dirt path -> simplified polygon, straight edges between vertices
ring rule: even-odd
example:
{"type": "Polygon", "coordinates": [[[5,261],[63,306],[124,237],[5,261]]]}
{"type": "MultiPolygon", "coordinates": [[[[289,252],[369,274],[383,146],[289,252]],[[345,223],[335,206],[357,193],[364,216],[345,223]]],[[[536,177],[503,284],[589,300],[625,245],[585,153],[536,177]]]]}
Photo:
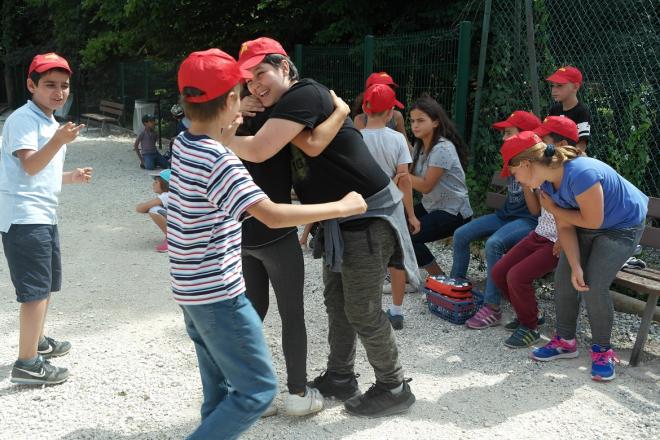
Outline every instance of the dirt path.
{"type": "MultiPolygon", "coordinates": [[[[54,363],[70,368],[72,376],[65,384],[44,389],[13,386],[8,379],[17,350],[17,306],[3,254],[0,258],[0,439],[181,439],[197,425],[201,392],[193,346],[185,333],[181,316],[168,291],[167,256],[153,252],[161,237],[147,217],[133,212],[135,203],[151,197],[149,174],[137,167],[130,139],[110,138],[81,138],[68,148],[67,166],[91,165],[96,169],[93,185],[65,187],[61,197],[60,228],[64,266],[64,291],[55,295],[49,316],[48,334],[72,341],[73,351],[54,363]]],[[[601,384],[590,381],[588,347],[582,346],[580,358],[542,365],[529,360],[526,350],[511,351],[501,344],[507,333],[501,328],[484,331],[469,331],[436,318],[427,311],[418,293],[407,296],[405,329],[397,334],[402,362],[418,402],[405,416],[373,420],[350,417],[337,402],[326,401],[327,409],[314,416],[297,419],[280,415],[260,421],[244,437],[248,439],[471,439],[475,438],[540,439],[654,438],[660,430],[660,365],[658,340],[651,342],[640,368],[619,367],[614,383],[601,384]]],[[[309,337],[308,373],[311,378],[323,370],[327,352],[326,335],[327,320],[322,302],[320,263],[306,255],[306,318],[309,337]]],[[[279,341],[280,325],[274,300],[264,327],[284,392],[284,364],[279,341]]],[[[363,392],[375,380],[361,348],[356,367],[363,392]]],[[[632,344],[623,330],[621,357],[627,359],[632,344]]],[[[551,303],[545,299],[541,304],[551,312],[551,303]]],[[[548,336],[552,328],[547,324],[542,330],[548,336]]]]}

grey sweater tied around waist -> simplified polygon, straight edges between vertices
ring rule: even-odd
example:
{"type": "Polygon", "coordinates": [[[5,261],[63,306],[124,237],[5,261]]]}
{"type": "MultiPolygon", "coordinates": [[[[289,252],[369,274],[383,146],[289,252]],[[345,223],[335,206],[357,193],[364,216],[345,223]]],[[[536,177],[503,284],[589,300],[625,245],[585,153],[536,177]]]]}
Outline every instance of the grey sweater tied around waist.
{"type": "Polygon", "coordinates": [[[367,210],[364,214],[340,219],[327,220],[322,222],[323,244],[322,248],[318,244],[320,238],[320,232],[315,239],[314,258],[324,257],[324,263],[332,272],[341,272],[341,268],[343,259],[344,245],[340,227],[341,223],[364,218],[380,218],[387,221],[395,231],[398,243],[402,250],[403,260],[408,282],[417,289],[421,282],[405,215],[402,201],[403,195],[396,185],[391,180],[388,185],[380,191],[365,199],[368,206],[367,210]]]}

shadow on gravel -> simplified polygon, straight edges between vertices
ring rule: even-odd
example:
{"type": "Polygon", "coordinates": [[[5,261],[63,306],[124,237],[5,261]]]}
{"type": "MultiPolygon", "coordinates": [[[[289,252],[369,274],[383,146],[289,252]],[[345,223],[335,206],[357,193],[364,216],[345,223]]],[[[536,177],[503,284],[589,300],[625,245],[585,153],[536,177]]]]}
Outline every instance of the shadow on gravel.
{"type": "Polygon", "coordinates": [[[154,431],[130,435],[124,435],[117,432],[102,429],[86,428],[77,430],[57,438],[60,440],[88,440],[86,439],[100,440],[180,440],[193,431],[196,426],[195,424],[187,424],[179,427],[166,429],[161,431],[154,431]]]}
{"type": "Polygon", "coordinates": [[[13,366],[13,362],[8,364],[2,365],[0,365],[0,381],[1,381],[9,377],[10,375],[11,370],[13,366]]]}

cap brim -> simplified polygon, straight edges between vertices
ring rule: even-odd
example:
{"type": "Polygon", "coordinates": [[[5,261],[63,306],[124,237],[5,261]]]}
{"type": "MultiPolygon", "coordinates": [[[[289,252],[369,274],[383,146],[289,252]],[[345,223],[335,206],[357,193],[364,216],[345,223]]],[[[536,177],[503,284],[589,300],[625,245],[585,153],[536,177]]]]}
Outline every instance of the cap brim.
{"type": "Polygon", "coordinates": [[[267,54],[260,54],[244,59],[243,60],[239,59],[238,64],[242,71],[243,70],[248,70],[256,66],[262,62],[266,55],[267,54]]]}
{"type": "Polygon", "coordinates": [[[547,129],[546,127],[540,126],[533,130],[531,130],[541,138],[551,133],[551,130],[547,129]]]}
{"type": "Polygon", "coordinates": [[[547,81],[559,84],[566,84],[570,82],[565,76],[559,73],[554,73],[545,79],[547,81]]]}
{"type": "Polygon", "coordinates": [[[243,83],[246,80],[250,80],[253,78],[253,74],[249,71],[239,67],[239,68],[242,78],[243,83]]]}
{"type": "Polygon", "coordinates": [[[502,121],[498,122],[492,124],[492,128],[493,128],[497,130],[504,130],[504,129],[509,127],[513,127],[513,124],[505,120],[506,121],[502,121]]]}

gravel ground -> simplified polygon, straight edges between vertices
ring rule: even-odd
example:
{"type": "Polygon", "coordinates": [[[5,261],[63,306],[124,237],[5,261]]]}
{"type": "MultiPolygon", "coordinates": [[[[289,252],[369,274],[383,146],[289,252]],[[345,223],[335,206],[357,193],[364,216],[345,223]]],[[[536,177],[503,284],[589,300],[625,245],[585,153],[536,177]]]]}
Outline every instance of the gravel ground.
{"type": "MultiPolygon", "coordinates": [[[[53,362],[71,369],[71,379],[62,385],[43,388],[17,387],[8,381],[17,350],[17,307],[4,256],[0,253],[0,406],[0,439],[19,440],[40,437],[55,439],[181,439],[197,425],[201,391],[193,345],[186,335],[181,314],[168,292],[167,257],[152,250],[162,237],[147,217],[134,213],[134,204],[151,197],[149,174],[137,167],[131,139],[115,137],[96,138],[86,135],[68,147],[67,167],[90,165],[96,169],[93,185],[65,187],[61,197],[60,228],[64,266],[63,292],[54,295],[48,321],[48,335],[72,341],[72,353],[53,362]]],[[[588,346],[582,343],[580,358],[547,364],[530,362],[527,350],[511,350],[501,344],[508,334],[501,327],[477,332],[445,322],[428,312],[420,294],[409,294],[405,302],[405,329],[397,334],[401,360],[418,401],[406,416],[372,420],[348,416],[338,402],[327,400],[325,411],[302,419],[280,415],[260,421],[245,434],[245,439],[409,439],[462,438],[541,439],[656,438],[660,428],[660,334],[656,324],[639,368],[626,366],[639,318],[616,314],[615,345],[623,360],[614,383],[603,384],[590,381],[588,346]]],[[[327,320],[322,301],[321,264],[306,252],[306,316],[309,342],[308,373],[312,378],[322,371],[327,353],[326,334],[327,320]]],[[[279,342],[280,324],[274,299],[264,328],[281,384],[281,392],[285,392],[284,362],[279,342]]],[[[362,391],[375,379],[360,347],[356,366],[362,391]]],[[[552,292],[541,287],[541,303],[551,321],[541,330],[550,336],[553,318],[552,292]]],[[[450,251],[438,246],[436,252],[445,268],[450,266],[450,251]]],[[[588,323],[582,318],[580,339],[588,338],[588,323]]],[[[482,274],[474,264],[472,275],[477,278],[482,274]]]]}

